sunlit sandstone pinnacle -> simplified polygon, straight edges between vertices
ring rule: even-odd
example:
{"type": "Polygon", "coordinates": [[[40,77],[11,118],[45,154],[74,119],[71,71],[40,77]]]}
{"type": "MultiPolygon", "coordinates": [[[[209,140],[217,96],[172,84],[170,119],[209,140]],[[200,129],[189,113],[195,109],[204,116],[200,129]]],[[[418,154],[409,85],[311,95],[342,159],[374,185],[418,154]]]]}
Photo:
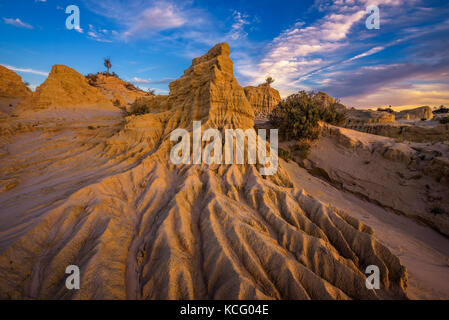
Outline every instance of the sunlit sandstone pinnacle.
{"type": "Polygon", "coordinates": [[[22,78],[13,71],[5,67],[0,65],[0,98],[23,98],[28,96],[31,94],[31,90],[22,82],[22,78]]]}
{"type": "Polygon", "coordinates": [[[248,86],[244,88],[245,93],[248,100],[255,111],[256,115],[267,116],[281,100],[280,94],[276,89],[272,88],[268,83],[258,85],[257,87],[252,86],[248,86]]]}
{"type": "MultiPolygon", "coordinates": [[[[0,273],[0,292],[0,298],[127,299],[347,299],[406,298],[407,272],[400,260],[374,238],[372,229],[345,213],[316,200],[304,190],[296,189],[281,162],[277,175],[262,178],[254,165],[172,165],[167,158],[171,144],[168,138],[171,130],[192,126],[192,120],[200,120],[208,127],[253,128],[254,115],[242,89],[235,80],[227,44],[219,44],[202,57],[196,58],[181,78],[170,84],[169,102],[171,106],[167,111],[127,117],[124,127],[101,143],[72,155],[70,162],[44,159],[45,171],[54,171],[52,188],[59,191],[64,188],[69,191],[62,199],[52,202],[43,197],[35,199],[20,224],[14,223],[1,234],[0,273]],[[105,172],[91,183],[72,190],[86,177],[80,177],[80,182],[64,183],[64,176],[73,164],[84,160],[86,154],[93,158],[92,149],[98,152],[97,157],[109,160],[102,165],[94,158],[84,164],[86,170],[94,167],[96,174],[105,172]],[[65,268],[69,265],[78,265],[81,272],[81,290],[68,291],[65,287],[65,268]],[[364,271],[369,264],[380,267],[381,290],[375,291],[366,289],[364,271]]],[[[9,191],[19,201],[32,191],[29,187],[21,193],[19,189],[9,191]]]]}
{"type": "Polygon", "coordinates": [[[39,86],[31,96],[20,103],[18,107],[20,110],[59,109],[66,107],[89,107],[93,106],[98,109],[114,109],[112,102],[102,95],[98,89],[89,85],[85,77],[73,69],[63,65],[54,65],[48,77],[43,84],[39,86]]]}
{"type": "Polygon", "coordinates": [[[253,127],[254,117],[254,113],[246,97],[243,89],[238,83],[233,74],[233,61],[229,58],[230,50],[228,43],[220,43],[210,49],[208,53],[201,57],[193,59],[191,67],[185,70],[184,75],[179,79],[170,83],[170,91],[168,103],[178,110],[174,116],[174,121],[178,121],[182,118],[183,122],[187,121],[191,124],[192,120],[208,120],[206,125],[217,128],[228,127],[241,128],[243,129],[253,127]]]}

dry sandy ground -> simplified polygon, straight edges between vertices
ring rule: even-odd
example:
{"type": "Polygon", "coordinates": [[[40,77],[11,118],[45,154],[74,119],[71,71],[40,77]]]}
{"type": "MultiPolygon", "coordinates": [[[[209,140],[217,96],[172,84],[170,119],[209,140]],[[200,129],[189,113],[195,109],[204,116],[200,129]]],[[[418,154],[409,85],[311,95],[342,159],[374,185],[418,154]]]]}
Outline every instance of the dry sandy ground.
{"type": "Polygon", "coordinates": [[[284,163],[297,188],[302,188],[319,200],[348,213],[374,229],[375,237],[395,254],[408,269],[409,277],[409,283],[408,294],[411,299],[449,299],[449,239],[428,227],[419,224],[403,216],[397,215],[375,204],[362,200],[354,195],[337,189],[326,182],[313,176],[293,162],[284,163]]]}
{"type": "Polygon", "coordinates": [[[31,113],[27,116],[22,115],[20,120],[14,118],[1,122],[0,149],[0,251],[36,224],[47,212],[61,203],[71,194],[82,187],[95,182],[102,177],[116,173],[133,165],[101,156],[106,147],[103,141],[121,129],[123,121],[121,114],[87,109],[83,113],[66,111],[61,112],[41,112],[31,113]]]}
{"type": "Polygon", "coordinates": [[[435,207],[446,212],[449,207],[449,149],[447,144],[441,143],[430,144],[398,142],[391,138],[368,134],[349,129],[327,126],[323,131],[323,135],[313,147],[307,160],[301,163],[314,175],[322,177],[341,189],[351,192],[383,207],[426,224],[449,237],[449,212],[435,214],[435,207]]]}

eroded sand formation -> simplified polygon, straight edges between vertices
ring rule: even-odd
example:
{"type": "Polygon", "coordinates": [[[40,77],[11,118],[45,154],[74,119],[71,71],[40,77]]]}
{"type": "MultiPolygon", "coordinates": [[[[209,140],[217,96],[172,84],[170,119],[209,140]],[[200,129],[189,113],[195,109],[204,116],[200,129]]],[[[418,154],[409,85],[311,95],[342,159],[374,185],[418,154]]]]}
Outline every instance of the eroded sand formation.
{"type": "Polygon", "coordinates": [[[23,98],[28,96],[31,94],[31,90],[23,83],[21,77],[14,72],[5,67],[0,65],[0,97],[5,98],[23,98]]]}
{"type": "Polygon", "coordinates": [[[396,112],[390,110],[389,112],[385,111],[362,110],[350,109],[346,110],[347,120],[344,126],[347,128],[359,131],[382,136],[421,143],[426,142],[438,142],[449,141],[449,124],[439,124],[438,118],[433,117],[432,109],[427,106],[396,112]]]}
{"type": "Polygon", "coordinates": [[[375,111],[369,110],[362,110],[350,109],[346,111],[346,113],[348,119],[346,125],[349,128],[360,126],[374,125],[381,124],[390,124],[395,123],[396,118],[394,114],[386,112],[375,111]]]}
{"type": "Polygon", "coordinates": [[[322,178],[343,190],[348,191],[401,215],[406,216],[431,227],[448,236],[449,232],[449,222],[448,215],[443,213],[437,214],[431,211],[435,208],[449,208],[449,201],[447,194],[449,187],[449,151],[447,145],[441,143],[432,145],[413,143],[398,142],[390,138],[377,136],[337,127],[325,125],[322,138],[314,145],[308,159],[297,159],[299,163],[313,174],[322,178]]]}
{"type": "Polygon", "coordinates": [[[88,78],[89,84],[95,87],[108,99],[112,101],[115,106],[124,108],[128,108],[135,100],[139,98],[148,96],[148,93],[135,87],[135,86],[128,82],[122,80],[115,75],[100,73],[98,73],[93,75],[89,75],[88,78]]]}
{"type": "Polygon", "coordinates": [[[5,116],[12,114],[15,110],[15,108],[20,101],[27,97],[32,93],[30,89],[23,83],[21,77],[14,72],[1,65],[0,66],[0,117],[5,116]]]}
{"type": "Polygon", "coordinates": [[[252,86],[248,86],[244,88],[245,92],[247,98],[254,110],[256,117],[267,117],[281,100],[279,92],[275,89],[271,87],[267,82],[256,87],[252,86]]]}
{"type": "Polygon", "coordinates": [[[416,108],[413,109],[405,110],[398,112],[395,113],[397,119],[412,120],[419,120],[423,119],[428,120],[433,118],[432,108],[428,106],[425,106],[416,108]]]}
{"type": "MultiPolygon", "coordinates": [[[[254,114],[242,88],[234,77],[228,44],[219,44],[202,57],[195,59],[181,78],[170,84],[170,92],[167,101],[172,108],[163,112],[127,117],[122,125],[119,117],[108,119],[117,123],[103,128],[106,120],[101,114],[90,118],[98,121],[100,127],[93,130],[80,128],[72,135],[55,127],[55,122],[69,121],[63,119],[28,123],[25,131],[17,130],[18,124],[4,130],[6,137],[2,145],[3,157],[8,163],[0,169],[17,179],[17,184],[0,193],[2,217],[0,235],[0,298],[47,298],[180,299],[345,299],[406,298],[407,272],[397,257],[375,239],[372,229],[345,213],[314,199],[307,191],[294,188],[289,174],[281,165],[276,175],[262,178],[255,165],[172,165],[169,159],[170,148],[169,133],[176,128],[191,128],[193,120],[201,120],[204,128],[251,128],[254,124],[254,114]],[[74,264],[81,269],[81,290],[69,291],[65,289],[65,267],[74,264]],[[364,269],[369,265],[377,265],[381,272],[381,290],[366,289],[364,269]],[[32,139],[47,139],[25,145],[19,151],[13,147],[27,135],[32,139]],[[33,158],[21,163],[17,158],[20,153],[31,154],[33,158]],[[61,139],[59,149],[48,145],[55,139],[61,139]],[[78,145],[77,153],[71,153],[67,146],[78,145]],[[39,169],[43,182],[32,168],[39,169]],[[48,195],[43,197],[44,185],[48,195]]],[[[42,88],[26,107],[32,110],[49,106],[42,88]]],[[[74,95],[88,90],[80,80],[69,92],[74,95]]],[[[68,103],[55,96],[49,102],[57,101],[62,109],[68,103]]],[[[63,80],[54,87],[64,86],[63,80]]]]}
{"type": "Polygon", "coordinates": [[[102,95],[98,89],[88,84],[85,77],[71,68],[63,65],[54,65],[48,77],[44,83],[38,87],[34,93],[22,101],[18,106],[18,112],[34,112],[40,110],[67,110],[70,108],[75,111],[83,108],[90,108],[106,110],[116,110],[117,108],[113,107],[112,102],[102,95]]]}

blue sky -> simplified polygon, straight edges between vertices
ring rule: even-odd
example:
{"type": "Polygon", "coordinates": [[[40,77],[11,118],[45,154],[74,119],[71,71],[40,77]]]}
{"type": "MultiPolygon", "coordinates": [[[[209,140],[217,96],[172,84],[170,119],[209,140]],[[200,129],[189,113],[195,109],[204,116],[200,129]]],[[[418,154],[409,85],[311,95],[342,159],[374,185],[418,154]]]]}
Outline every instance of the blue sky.
{"type": "Polygon", "coordinates": [[[232,0],[224,1],[202,0],[198,1],[110,0],[95,1],[81,0],[60,1],[52,0],[0,0],[0,64],[13,69],[34,87],[42,83],[53,64],[65,64],[84,74],[103,71],[103,57],[111,56],[113,70],[122,78],[133,82],[142,88],[154,88],[158,93],[168,94],[168,82],[180,77],[193,58],[203,54],[216,43],[225,41],[230,43],[235,75],[242,86],[262,83],[268,74],[276,79],[273,85],[284,97],[301,89],[323,90],[351,107],[410,106],[449,104],[449,2],[445,0],[374,0],[248,1],[232,0]],[[80,30],[67,30],[65,7],[76,4],[80,10],[80,30]],[[380,29],[366,29],[365,22],[368,16],[365,9],[370,5],[378,5],[380,12],[380,29]]]}

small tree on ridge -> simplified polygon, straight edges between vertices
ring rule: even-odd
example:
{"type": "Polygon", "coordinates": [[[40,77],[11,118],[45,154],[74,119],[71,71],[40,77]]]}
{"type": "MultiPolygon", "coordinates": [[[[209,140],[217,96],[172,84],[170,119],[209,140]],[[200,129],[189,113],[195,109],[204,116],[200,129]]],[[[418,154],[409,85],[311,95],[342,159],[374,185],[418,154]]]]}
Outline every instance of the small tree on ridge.
{"type": "Polygon", "coordinates": [[[107,69],[107,74],[109,74],[109,71],[112,66],[110,57],[106,57],[108,58],[104,58],[104,65],[107,69]]]}
{"type": "Polygon", "coordinates": [[[269,75],[266,79],[266,83],[269,85],[271,85],[275,80],[270,76],[269,75]]]}

